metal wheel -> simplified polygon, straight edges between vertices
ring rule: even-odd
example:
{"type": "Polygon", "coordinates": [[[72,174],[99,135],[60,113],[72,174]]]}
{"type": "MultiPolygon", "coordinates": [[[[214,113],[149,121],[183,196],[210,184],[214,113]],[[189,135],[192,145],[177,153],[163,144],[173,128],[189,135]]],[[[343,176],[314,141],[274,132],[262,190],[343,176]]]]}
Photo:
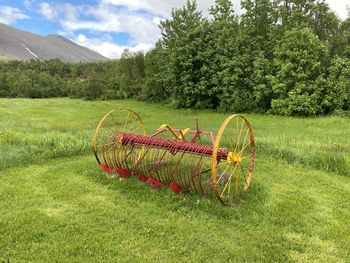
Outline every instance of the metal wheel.
{"type": "Polygon", "coordinates": [[[109,112],[101,119],[95,131],[93,139],[93,150],[97,161],[100,165],[105,164],[109,167],[114,167],[114,157],[106,153],[111,152],[117,153],[123,148],[118,141],[121,137],[122,134],[129,133],[142,135],[146,135],[143,121],[139,115],[135,112],[129,109],[116,109],[109,112]]]}
{"type": "Polygon", "coordinates": [[[243,115],[237,114],[230,116],[224,121],[219,130],[215,141],[212,158],[212,174],[211,178],[215,194],[220,202],[226,205],[231,205],[235,197],[241,193],[247,190],[251,183],[254,165],[255,147],[253,131],[251,125],[243,115]],[[225,155],[225,159],[221,157],[225,155]]]}

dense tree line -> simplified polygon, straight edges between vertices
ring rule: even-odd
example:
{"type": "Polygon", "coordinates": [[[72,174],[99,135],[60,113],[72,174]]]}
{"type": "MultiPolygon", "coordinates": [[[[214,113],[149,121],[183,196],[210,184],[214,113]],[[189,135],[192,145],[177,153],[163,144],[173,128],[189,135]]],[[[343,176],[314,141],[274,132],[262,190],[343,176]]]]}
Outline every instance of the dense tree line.
{"type": "Polygon", "coordinates": [[[209,10],[210,16],[205,18],[198,10],[195,1],[189,1],[182,9],[174,9],[170,18],[162,22],[160,26],[162,35],[154,49],[145,54],[125,51],[120,59],[106,62],[79,64],[66,64],[57,60],[20,62],[14,61],[0,64],[0,97],[29,97],[34,98],[64,96],[91,99],[135,98],[152,101],[165,101],[177,107],[188,108],[208,108],[234,112],[269,112],[277,114],[310,116],[315,115],[350,112],[350,17],[341,21],[330,9],[327,3],[321,0],[241,0],[241,6],[245,11],[239,16],[235,13],[230,0],[216,0],[214,6],[209,10]]]}

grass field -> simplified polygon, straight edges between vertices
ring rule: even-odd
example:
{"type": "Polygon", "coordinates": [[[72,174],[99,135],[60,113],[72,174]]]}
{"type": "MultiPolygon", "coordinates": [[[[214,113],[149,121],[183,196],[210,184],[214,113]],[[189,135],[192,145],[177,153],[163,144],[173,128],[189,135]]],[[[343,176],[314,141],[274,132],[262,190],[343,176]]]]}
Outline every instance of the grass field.
{"type": "Polygon", "coordinates": [[[33,100],[21,99],[0,99],[0,262],[222,262],[350,262],[350,119],[334,117],[314,118],[291,118],[252,114],[247,115],[254,128],[257,150],[253,185],[239,200],[233,208],[222,207],[214,198],[187,194],[175,195],[169,189],[154,190],[133,178],[123,181],[107,179],[98,167],[91,150],[91,142],[93,131],[102,115],[115,107],[129,107],[141,113],[148,131],[152,131],[165,122],[181,128],[194,127],[194,118],[199,117],[202,129],[216,132],[227,115],[208,111],[176,110],[161,105],[130,101],[87,102],[80,100],[58,99],[33,100]]]}

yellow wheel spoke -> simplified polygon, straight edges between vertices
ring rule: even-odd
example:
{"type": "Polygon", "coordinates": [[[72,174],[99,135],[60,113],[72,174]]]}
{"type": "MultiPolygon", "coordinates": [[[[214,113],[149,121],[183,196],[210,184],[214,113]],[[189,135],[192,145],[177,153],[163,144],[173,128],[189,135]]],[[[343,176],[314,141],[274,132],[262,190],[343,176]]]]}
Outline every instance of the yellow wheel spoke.
{"type": "Polygon", "coordinates": [[[126,118],[123,126],[121,130],[122,132],[126,131],[124,129],[128,121],[130,115],[130,111],[128,111],[128,114],[126,118]]]}
{"type": "MultiPolygon", "coordinates": [[[[232,181],[233,180],[229,180],[229,187],[228,194],[230,194],[232,181]]],[[[235,170],[237,166],[236,165],[233,169],[232,167],[231,176],[233,175],[235,170]]]]}
{"type": "Polygon", "coordinates": [[[238,154],[243,154],[243,152],[249,145],[250,147],[250,143],[248,143],[248,144],[244,146],[238,154]]]}
{"type": "Polygon", "coordinates": [[[228,165],[224,171],[222,173],[220,177],[217,182],[219,183],[219,182],[222,178],[225,173],[230,166],[228,165]]]}
{"type": "Polygon", "coordinates": [[[235,167],[230,175],[230,176],[221,193],[221,197],[222,197],[229,183],[230,182],[235,171],[237,166],[235,166],[235,167]]]}
{"type": "Polygon", "coordinates": [[[238,136],[237,141],[236,148],[236,152],[238,152],[239,151],[240,139],[244,123],[244,120],[242,120],[242,122],[238,136]]]}
{"type": "Polygon", "coordinates": [[[234,134],[234,128],[233,128],[231,123],[229,123],[230,131],[232,132],[231,137],[232,149],[234,149],[233,144],[234,146],[234,140],[233,142],[234,134]]]}
{"type": "Polygon", "coordinates": [[[129,126],[128,133],[131,133],[129,131],[131,130],[134,124],[137,119],[136,115],[131,125],[129,126]]]}
{"type": "Polygon", "coordinates": [[[250,154],[249,156],[242,157],[241,160],[246,160],[244,159],[250,158],[250,154]]]}
{"type": "Polygon", "coordinates": [[[239,191],[240,186],[239,183],[239,173],[237,173],[236,176],[236,195],[239,191]]]}
{"type": "Polygon", "coordinates": [[[249,129],[248,128],[243,142],[243,144],[242,142],[243,147],[240,152],[241,154],[244,149],[244,147],[247,147],[245,146],[246,140],[247,138],[249,133],[249,129]]]}
{"type": "Polygon", "coordinates": [[[128,133],[133,134],[139,127],[140,126],[135,126],[137,127],[128,133]]]}
{"type": "Polygon", "coordinates": [[[229,139],[228,139],[226,134],[224,134],[224,136],[228,142],[232,150],[234,149],[233,143],[231,143],[229,139]]]}

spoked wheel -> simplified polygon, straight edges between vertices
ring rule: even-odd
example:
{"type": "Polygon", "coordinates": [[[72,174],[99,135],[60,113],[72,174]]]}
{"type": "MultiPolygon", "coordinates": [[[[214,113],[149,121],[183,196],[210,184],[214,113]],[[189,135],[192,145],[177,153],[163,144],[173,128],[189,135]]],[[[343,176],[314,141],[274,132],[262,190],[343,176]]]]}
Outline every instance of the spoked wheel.
{"type": "Polygon", "coordinates": [[[236,196],[248,189],[252,180],[252,176],[254,165],[255,147],[253,131],[251,126],[247,119],[242,115],[238,114],[236,115],[232,115],[225,120],[221,126],[216,137],[212,158],[212,181],[215,194],[220,202],[226,205],[231,205],[236,196]]]}
{"type": "Polygon", "coordinates": [[[106,165],[107,172],[111,167],[116,168],[116,160],[112,154],[124,150],[120,142],[122,135],[127,133],[143,135],[147,135],[146,134],[143,121],[139,115],[135,112],[129,109],[115,109],[106,114],[101,120],[98,125],[95,131],[93,139],[93,149],[97,162],[101,165],[106,165]]]}

